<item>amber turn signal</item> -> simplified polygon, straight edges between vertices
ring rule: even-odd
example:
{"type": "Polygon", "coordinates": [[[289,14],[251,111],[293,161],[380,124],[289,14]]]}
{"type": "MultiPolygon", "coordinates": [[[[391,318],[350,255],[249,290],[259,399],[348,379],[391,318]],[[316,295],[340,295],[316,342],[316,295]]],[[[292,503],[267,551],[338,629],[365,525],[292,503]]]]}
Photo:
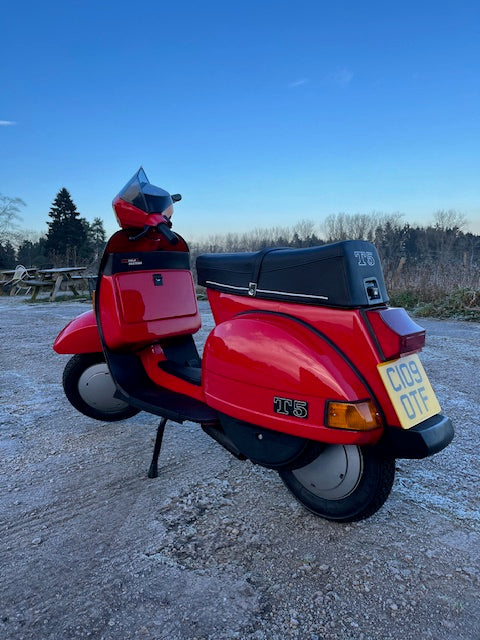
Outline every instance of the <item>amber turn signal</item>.
{"type": "Polygon", "coordinates": [[[382,420],[372,401],[352,403],[338,402],[329,402],[327,406],[327,415],[326,426],[333,428],[361,431],[367,431],[382,427],[382,420]]]}

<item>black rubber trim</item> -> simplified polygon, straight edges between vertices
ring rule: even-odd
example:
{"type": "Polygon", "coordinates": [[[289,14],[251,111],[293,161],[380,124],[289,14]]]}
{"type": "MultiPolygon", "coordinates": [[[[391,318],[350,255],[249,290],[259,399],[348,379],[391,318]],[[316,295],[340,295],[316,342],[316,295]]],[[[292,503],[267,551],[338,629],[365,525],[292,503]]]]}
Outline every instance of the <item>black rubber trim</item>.
{"type": "Polygon", "coordinates": [[[311,331],[327,343],[344,361],[352,370],[362,383],[369,393],[375,404],[385,426],[386,424],[386,419],[382,408],[372,388],[361,372],[345,353],[326,335],[308,323],[294,316],[281,312],[261,310],[250,310],[241,312],[235,317],[246,315],[272,315],[289,319],[306,328],[311,331]]]}
{"type": "Polygon", "coordinates": [[[225,434],[220,423],[216,424],[206,424],[200,425],[204,432],[215,440],[238,459],[244,461],[248,459],[229,438],[225,434]]]}
{"type": "Polygon", "coordinates": [[[430,456],[442,450],[450,444],[454,437],[454,430],[451,419],[441,414],[432,417],[410,429],[390,426],[386,428],[376,447],[381,454],[397,458],[414,459],[422,459],[430,456]]]}
{"type": "Polygon", "coordinates": [[[164,354],[168,361],[172,361],[178,364],[197,368],[201,368],[201,361],[192,334],[176,336],[170,338],[164,339],[161,346],[164,354]]]}
{"type": "Polygon", "coordinates": [[[190,269],[190,257],[188,252],[174,251],[163,251],[139,252],[131,251],[133,252],[112,253],[108,254],[103,270],[103,275],[112,275],[118,273],[141,271],[147,271],[161,269],[190,269]]]}
{"type": "Polygon", "coordinates": [[[158,367],[162,370],[185,381],[197,386],[201,386],[202,382],[202,371],[200,367],[186,366],[170,360],[163,360],[158,363],[158,367]]]}

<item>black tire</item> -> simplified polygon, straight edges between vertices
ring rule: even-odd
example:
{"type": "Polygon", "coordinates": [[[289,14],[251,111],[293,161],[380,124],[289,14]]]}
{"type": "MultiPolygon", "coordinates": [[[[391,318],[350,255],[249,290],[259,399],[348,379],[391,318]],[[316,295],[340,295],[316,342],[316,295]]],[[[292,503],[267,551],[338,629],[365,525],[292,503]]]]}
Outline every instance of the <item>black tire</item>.
{"type": "Polygon", "coordinates": [[[326,445],[322,452],[310,463],[298,469],[280,471],[279,474],[285,484],[302,505],[320,517],[339,522],[352,522],[370,517],[384,504],[392,488],[395,472],[395,459],[380,457],[372,447],[361,447],[354,445],[326,445]]]}
{"type": "Polygon", "coordinates": [[[112,422],[127,419],[137,414],[139,410],[118,399],[114,398],[113,394],[115,387],[107,366],[103,353],[76,354],[68,361],[63,373],[63,387],[68,400],[80,413],[97,420],[112,422]]]}

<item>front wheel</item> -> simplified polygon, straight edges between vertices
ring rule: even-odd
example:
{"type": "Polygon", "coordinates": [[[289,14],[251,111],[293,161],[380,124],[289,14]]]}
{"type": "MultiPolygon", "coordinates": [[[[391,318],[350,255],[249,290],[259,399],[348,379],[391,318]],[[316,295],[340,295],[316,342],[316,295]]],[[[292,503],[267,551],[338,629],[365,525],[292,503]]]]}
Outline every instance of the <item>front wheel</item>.
{"type": "Polygon", "coordinates": [[[317,515],[330,520],[345,522],[362,520],[374,514],[384,503],[390,493],[393,484],[395,471],[395,462],[393,458],[379,457],[372,447],[361,447],[354,445],[338,445],[328,444],[312,462],[298,469],[280,471],[279,474],[285,484],[298,500],[308,509],[317,515]]]}
{"type": "Polygon", "coordinates": [[[114,397],[116,388],[103,355],[103,353],[76,354],[68,361],[63,374],[63,387],[68,400],[79,411],[89,417],[103,421],[117,421],[132,417],[138,413],[139,409],[132,407],[126,402],[114,397]]]}

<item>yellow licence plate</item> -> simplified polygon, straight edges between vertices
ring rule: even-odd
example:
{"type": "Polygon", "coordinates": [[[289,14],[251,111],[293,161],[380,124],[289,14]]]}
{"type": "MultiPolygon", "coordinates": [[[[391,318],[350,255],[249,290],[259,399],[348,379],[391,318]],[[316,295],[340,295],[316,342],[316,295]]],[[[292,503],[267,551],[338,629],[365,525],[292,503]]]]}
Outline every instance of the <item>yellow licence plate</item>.
{"type": "Polygon", "coordinates": [[[417,354],[413,354],[391,361],[377,365],[378,370],[399,419],[401,426],[405,429],[409,429],[430,417],[439,413],[441,409],[424,369],[417,354]]]}

